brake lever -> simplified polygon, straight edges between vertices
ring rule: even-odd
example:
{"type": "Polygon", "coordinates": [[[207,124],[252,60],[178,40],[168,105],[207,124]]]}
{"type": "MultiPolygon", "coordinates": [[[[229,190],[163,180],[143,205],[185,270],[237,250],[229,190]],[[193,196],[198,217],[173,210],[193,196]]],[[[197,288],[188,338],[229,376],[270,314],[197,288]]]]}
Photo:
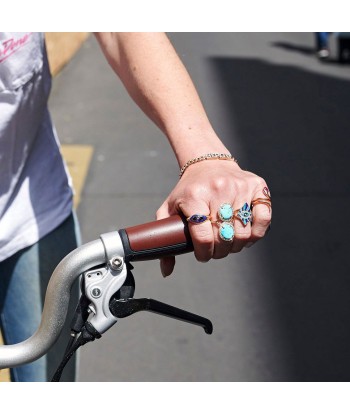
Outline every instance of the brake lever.
{"type": "Polygon", "coordinates": [[[149,298],[144,298],[136,299],[132,298],[124,299],[117,299],[113,298],[110,303],[110,309],[113,315],[118,318],[124,318],[141,311],[148,311],[168,317],[203,327],[204,331],[208,334],[212,334],[213,328],[211,321],[203,317],[153,299],[149,298]]]}
{"type": "Polygon", "coordinates": [[[208,334],[212,334],[213,328],[212,323],[207,319],[203,317],[155,300],[146,298],[134,299],[135,281],[132,272],[133,266],[119,254],[113,256],[114,252],[109,249],[111,239],[108,235],[103,238],[106,257],[111,259],[104,265],[96,266],[83,273],[82,280],[82,293],[71,327],[71,337],[62,360],[51,381],[59,381],[63,370],[70,358],[81,346],[98,338],[116,323],[118,318],[124,318],[140,311],[147,311],[203,327],[204,331],[208,334]]]}
{"type": "Polygon", "coordinates": [[[211,321],[203,317],[159,301],[149,298],[143,298],[137,299],[133,298],[135,287],[135,280],[131,271],[134,268],[129,264],[127,264],[127,277],[123,285],[110,299],[109,306],[110,311],[115,318],[126,318],[137,312],[144,311],[152,312],[161,315],[203,327],[204,331],[208,334],[212,334],[213,328],[211,321]]]}

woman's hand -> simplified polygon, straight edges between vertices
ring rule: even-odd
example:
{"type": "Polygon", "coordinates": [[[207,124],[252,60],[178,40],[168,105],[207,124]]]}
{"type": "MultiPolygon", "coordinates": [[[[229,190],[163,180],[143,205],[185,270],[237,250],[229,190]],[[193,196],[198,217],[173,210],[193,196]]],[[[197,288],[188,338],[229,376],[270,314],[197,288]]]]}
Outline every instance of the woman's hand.
{"type": "MultiPolygon", "coordinates": [[[[182,213],[187,218],[195,214],[211,215],[211,220],[199,224],[189,223],[189,229],[193,243],[195,255],[198,261],[206,262],[213,258],[218,259],[226,257],[230,253],[238,253],[244,246],[248,247],[264,236],[271,222],[271,209],[269,204],[258,203],[252,208],[253,222],[249,222],[246,226],[237,218],[233,218],[234,232],[234,237],[232,241],[224,241],[219,234],[219,228],[221,221],[218,215],[221,204],[228,203],[233,207],[233,211],[239,210],[246,202],[250,207],[253,200],[260,198],[266,199],[266,182],[258,176],[250,172],[242,170],[237,163],[230,160],[206,160],[189,166],[173,190],[157,212],[157,219],[162,219],[175,214],[182,213]]],[[[164,277],[170,275],[174,269],[175,261],[174,256],[161,259],[161,270],[164,277]]]]}
{"type": "MultiPolygon", "coordinates": [[[[161,130],[168,139],[180,166],[204,154],[214,153],[225,154],[229,152],[213,129],[191,78],[166,35],[160,32],[150,33],[140,33],[124,32],[110,33],[96,33],[97,38],[108,61],[125,86],[128,92],[135,102],[161,130]]],[[[252,173],[241,170],[235,162],[224,160],[206,160],[190,165],[186,170],[177,185],[157,212],[157,220],[179,213],[188,218],[194,214],[210,215],[213,222],[218,220],[218,212],[222,203],[229,203],[236,211],[246,203],[250,206],[254,199],[267,197],[262,191],[266,186],[265,181],[252,173]]],[[[245,226],[237,219],[233,220],[235,233],[233,241],[224,241],[219,237],[220,223],[205,222],[198,224],[188,223],[194,246],[195,255],[198,260],[205,262],[213,258],[223,258],[231,252],[239,252],[242,248],[264,236],[271,219],[270,206],[259,203],[253,209],[253,224],[249,223],[245,226]]],[[[170,275],[174,267],[175,259],[171,257],[161,260],[162,275],[170,275]]]]}

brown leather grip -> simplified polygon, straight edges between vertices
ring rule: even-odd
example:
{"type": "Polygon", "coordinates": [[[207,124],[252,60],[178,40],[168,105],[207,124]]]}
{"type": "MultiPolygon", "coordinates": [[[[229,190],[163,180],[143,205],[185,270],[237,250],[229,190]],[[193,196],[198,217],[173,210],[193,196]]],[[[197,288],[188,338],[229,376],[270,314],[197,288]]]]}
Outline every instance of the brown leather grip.
{"type": "Polygon", "coordinates": [[[168,218],[139,225],[127,228],[118,232],[121,236],[125,252],[125,259],[128,261],[139,261],[160,258],[164,256],[176,255],[193,251],[193,247],[188,228],[187,221],[176,215],[168,218]]]}

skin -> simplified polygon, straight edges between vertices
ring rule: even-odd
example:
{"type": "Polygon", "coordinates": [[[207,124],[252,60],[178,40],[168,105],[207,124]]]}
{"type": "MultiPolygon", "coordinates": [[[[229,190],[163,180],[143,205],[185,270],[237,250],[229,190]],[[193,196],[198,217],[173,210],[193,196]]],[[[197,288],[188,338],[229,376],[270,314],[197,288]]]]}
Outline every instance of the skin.
{"type": "MultiPolygon", "coordinates": [[[[165,134],[181,167],[190,159],[209,153],[230,153],[215,132],[209,121],[198,94],[188,73],[167,37],[164,33],[125,33],[115,32],[95,34],[110,65],[122,81],[131,97],[144,112],[165,134]]],[[[156,216],[158,220],[180,212],[187,217],[197,213],[210,214],[215,221],[218,217],[217,213],[222,203],[231,203],[234,209],[239,209],[246,201],[249,205],[254,198],[265,197],[261,190],[267,186],[264,179],[250,172],[242,170],[236,162],[224,160],[206,160],[189,166],[173,190],[158,210],[156,216]]],[[[233,242],[222,241],[219,236],[218,225],[207,222],[200,224],[188,224],[194,246],[194,252],[197,260],[204,262],[225,257],[229,254],[241,251],[243,247],[248,247],[264,236],[271,221],[271,210],[262,203],[253,208],[254,222],[244,227],[239,220],[235,220],[235,237],[233,242]]],[[[161,270],[164,277],[172,273],[175,263],[175,257],[168,257],[161,260],[161,270]]]]}

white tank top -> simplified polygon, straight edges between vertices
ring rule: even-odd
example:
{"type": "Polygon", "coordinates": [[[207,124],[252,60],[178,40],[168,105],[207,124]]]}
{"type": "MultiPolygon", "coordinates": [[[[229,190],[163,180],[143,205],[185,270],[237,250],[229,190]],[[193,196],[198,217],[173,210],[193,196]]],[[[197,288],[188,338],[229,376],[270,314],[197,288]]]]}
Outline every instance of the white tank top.
{"type": "Polygon", "coordinates": [[[59,146],[47,107],[47,102],[51,86],[51,78],[46,55],[44,37],[42,33],[0,33],[0,262],[22,249],[31,245],[57,227],[72,212],[72,193],[71,182],[60,153],[59,146]]]}

